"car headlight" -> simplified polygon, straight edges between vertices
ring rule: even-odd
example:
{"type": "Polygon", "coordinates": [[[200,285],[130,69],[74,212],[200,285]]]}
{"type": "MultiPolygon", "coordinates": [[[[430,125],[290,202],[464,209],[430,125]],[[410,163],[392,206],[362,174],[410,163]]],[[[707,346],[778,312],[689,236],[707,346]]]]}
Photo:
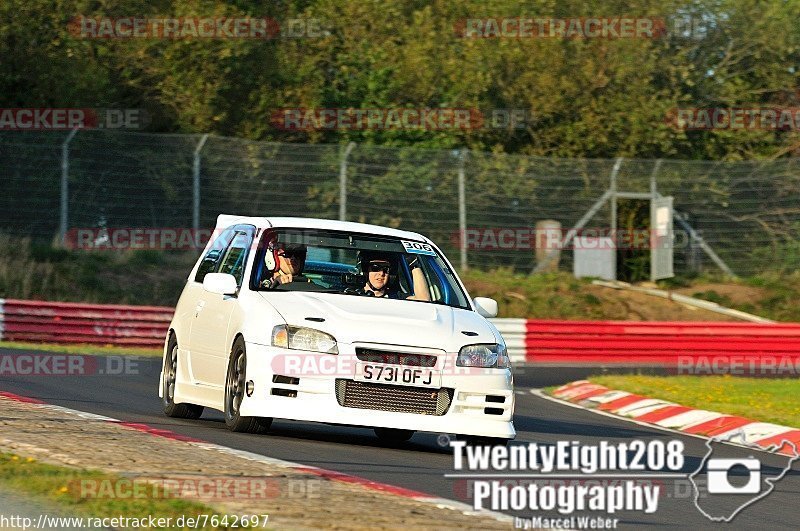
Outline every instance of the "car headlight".
{"type": "Polygon", "coordinates": [[[272,335],[272,345],[274,346],[298,350],[318,352],[333,354],[338,354],[337,342],[334,337],[329,334],[311,328],[282,325],[278,325],[273,328],[272,335]]]}
{"type": "Polygon", "coordinates": [[[505,345],[501,344],[478,344],[476,345],[468,345],[461,348],[456,361],[456,366],[467,367],[494,368],[510,368],[510,362],[505,345]]]}

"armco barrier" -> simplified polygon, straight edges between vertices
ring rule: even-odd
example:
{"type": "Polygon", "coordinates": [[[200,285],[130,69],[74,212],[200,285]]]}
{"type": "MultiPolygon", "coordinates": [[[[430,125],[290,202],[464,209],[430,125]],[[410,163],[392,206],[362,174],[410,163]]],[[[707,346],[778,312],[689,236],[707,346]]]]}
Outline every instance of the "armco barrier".
{"type": "Polygon", "coordinates": [[[174,312],[174,308],[166,307],[92,304],[0,299],[0,339],[11,341],[20,341],[50,343],[81,343],[145,347],[163,347],[167,328],[174,312]]]}
{"type": "MultiPolygon", "coordinates": [[[[800,367],[800,324],[763,324],[728,322],[648,322],[491,319],[504,337],[513,363],[568,365],[590,364],[675,367],[680,359],[723,356],[760,363],[767,358],[783,358],[800,367]]],[[[82,343],[161,348],[174,310],[170,307],[111,305],[0,299],[0,340],[54,343],[82,343]]]]}
{"type": "Polygon", "coordinates": [[[796,367],[800,366],[800,324],[762,324],[731,322],[653,322],[496,319],[494,321],[507,343],[512,361],[538,364],[575,365],[587,364],[676,367],[684,360],[715,359],[728,358],[731,363],[755,364],[772,363],[779,359],[796,367]]]}

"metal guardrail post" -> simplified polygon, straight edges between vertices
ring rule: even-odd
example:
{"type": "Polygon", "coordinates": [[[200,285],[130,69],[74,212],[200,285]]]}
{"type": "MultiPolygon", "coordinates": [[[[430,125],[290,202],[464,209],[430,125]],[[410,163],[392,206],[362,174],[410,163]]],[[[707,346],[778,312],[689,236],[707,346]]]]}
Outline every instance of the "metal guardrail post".
{"type": "Polygon", "coordinates": [[[208,138],[209,134],[204,134],[200,140],[194,151],[193,166],[193,190],[192,227],[196,234],[199,228],[199,221],[201,193],[200,188],[200,169],[201,165],[200,156],[201,151],[205,144],[208,138]]]}
{"type": "Polygon", "coordinates": [[[69,169],[69,144],[79,130],[74,128],[68,135],[62,144],[61,177],[60,204],[59,240],[61,247],[66,247],[66,235],[68,228],[68,219],[69,169]]]}
{"type": "Polygon", "coordinates": [[[347,215],[347,168],[348,158],[351,152],[357,145],[355,142],[350,142],[344,150],[340,161],[339,182],[339,221],[346,221],[347,215]]]}

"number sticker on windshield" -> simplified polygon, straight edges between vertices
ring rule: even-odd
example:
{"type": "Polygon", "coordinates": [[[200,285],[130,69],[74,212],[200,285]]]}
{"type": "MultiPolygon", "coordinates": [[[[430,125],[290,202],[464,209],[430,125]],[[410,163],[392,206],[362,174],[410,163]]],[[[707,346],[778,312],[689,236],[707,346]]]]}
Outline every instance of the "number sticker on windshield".
{"type": "Polygon", "coordinates": [[[407,241],[401,241],[407,253],[418,254],[422,254],[426,255],[437,256],[431,245],[424,243],[415,242],[407,241]]]}

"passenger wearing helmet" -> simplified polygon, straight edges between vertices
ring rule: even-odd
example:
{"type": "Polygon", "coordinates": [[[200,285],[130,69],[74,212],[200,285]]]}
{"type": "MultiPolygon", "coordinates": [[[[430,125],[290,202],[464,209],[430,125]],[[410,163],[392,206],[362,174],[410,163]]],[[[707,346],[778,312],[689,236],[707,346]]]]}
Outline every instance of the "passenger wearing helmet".
{"type": "Polygon", "coordinates": [[[396,271],[390,254],[386,253],[372,252],[361,255],[361,270],[367,280],[362,290],[362,295],[398,299],[430,301],[430,295],[424,275],[417,263],[416,259],[410,264],[414,291],[411,295],[402,294],[395,285],[396,279],[396,271]]]}
{"type": "Polygon", "coordinates": [[[302,275],[305,263],[307,251],[307,246],[300,244],[289,244],[281,247],[268,247],[265,257],[265,263],[267,267],[268,274],[272,272],[270,276],[261,282],[261,286],[268,289],[274,289],[281,285],[293,282],[310,282],[310,280],[302,275]]]}

